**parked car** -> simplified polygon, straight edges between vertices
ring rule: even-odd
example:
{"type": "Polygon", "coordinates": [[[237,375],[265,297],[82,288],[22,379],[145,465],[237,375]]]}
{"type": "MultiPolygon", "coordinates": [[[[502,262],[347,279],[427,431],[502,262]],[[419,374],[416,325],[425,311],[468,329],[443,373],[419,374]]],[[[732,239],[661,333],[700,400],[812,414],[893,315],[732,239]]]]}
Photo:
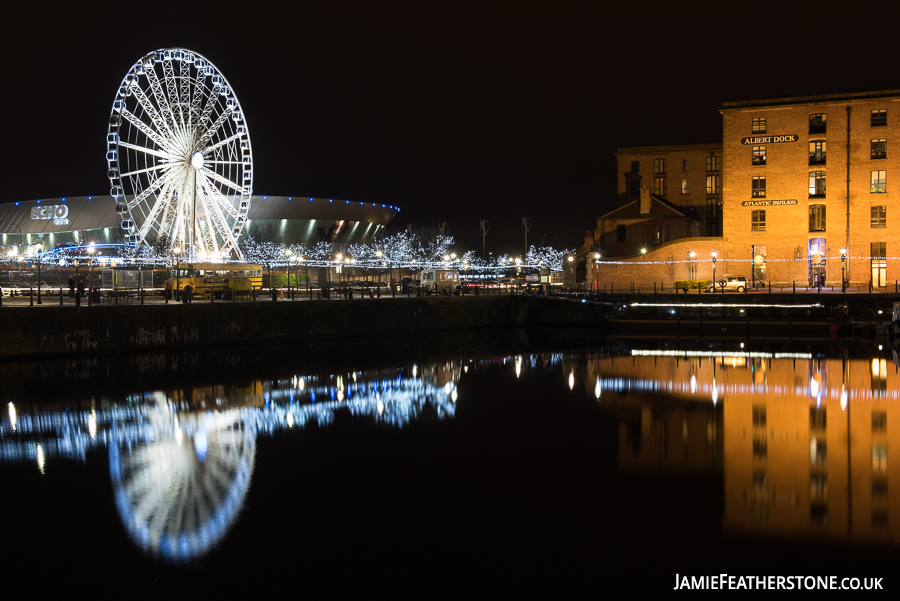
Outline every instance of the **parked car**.
{"type": "Polygon", "coordinates": [[[735,291],[741,293],[745,292],[748,286],[747,278],[744,276],[727,274],[714,283],[710,283],[706,288],[706,292],[713,292],[714,287],[718,288],[718,291],[724,292],[729,291],[735,291]]]}

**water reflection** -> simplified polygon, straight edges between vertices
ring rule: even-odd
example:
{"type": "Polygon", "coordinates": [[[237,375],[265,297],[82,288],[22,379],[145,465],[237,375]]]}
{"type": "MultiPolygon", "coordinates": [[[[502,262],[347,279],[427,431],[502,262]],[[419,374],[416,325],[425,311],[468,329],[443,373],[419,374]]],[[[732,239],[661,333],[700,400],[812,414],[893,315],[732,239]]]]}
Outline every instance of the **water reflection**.
{"type": "Polygon", "coordinates": [[[597,355],[583,364],[583,380],[604,391],[600,403],[620,415],[619,464],[623,469],[700,470],[723,473],[725,502],[723,526],[727,531],[900,542],[900,470],[887,468],[900,464],[900,373],[883,358],[830,358],[808,353],[775,354],[765,353],[632,350],[628,356],[597,355]]]}
{"type": "Polygon", "coordinates": [[[98,399],[89,411],[17,413],[14,403],[9,404],[9,423],[0,425],[0,458],[4,462],[36,461],[43,475],[49,460],[70,459],[84,462],[90,449],[108,446],[110,475],[120,519],[133,542],[147,553],[166,560],[189,561],[204,555],[225,537],[242,508],[253,475],[257,436],[314,424],[322,428],[332,424],[338,411],[398,428],[408,425],[428,409],[439,419],[454,417],[458,395],[456,384],[461,370],[459,362],[443,362],[412,369],[413,377],[406,376],[406,369],[326,375],[306,374],[267,383],[259,382],[229,388],[214,386],[174,392],[154,391],[122,399],[98,399]]]}
{"type": "MultiPolygon", "coordinates": [[[[0,462],[30,463],[50,478],[59,459],[85,461],[92,449],[108,449],[110,474],[119,516],[133,543],[153,557],[183,562],[193,560],[222,544],[242,511],[258,460],[257,439],[286,430],[300,436],[307,426],[329,427],[342,414],[401,429],[426,415],[441,420],[456,417],[459,399],[473,407],[490,400],[466,392],[466,378],[489,374],[525,384],[549,376],[561,397],[601,409],[618,421],[617,464],[620,471],[653,479],[661,473],[722,476],[723,528],[726,532],[900,543],[900,470],[887,468],[900,464],[900,377],[894,364],[879,356],[851,357],[841,351],[834,356],[809,351],[774,353],[736,349],[731,351],[603,348],[593,351],[517,354],[486,359],[420,360],[401,368],[330,373],[288,373],[280,378],[94,399],[85,410],[40,411],[20,401],[8,403],[8,417],[0,425],[0,462]]],[[[547,412],[565,401],[556,397],[538,399],[547,412]]]]}

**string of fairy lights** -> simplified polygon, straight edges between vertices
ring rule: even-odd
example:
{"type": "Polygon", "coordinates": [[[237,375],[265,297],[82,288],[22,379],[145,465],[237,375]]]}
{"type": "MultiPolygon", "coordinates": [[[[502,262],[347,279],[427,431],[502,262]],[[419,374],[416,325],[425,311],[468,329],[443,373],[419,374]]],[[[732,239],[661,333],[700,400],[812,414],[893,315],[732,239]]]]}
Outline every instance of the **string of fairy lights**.
{"type": "MultiPolygon", "coordinates": [[[[548,269],[555,272],[562,271],[564,257],[571,254],[571,250],[558,250],[551,247],[530,247],[524,256],[515,256],[505,253],[497,256],[481,257],[471,250],[461,251],[452,236],[438,236],[429,241],[405,234],[396,234],[368,244],[340,245],[328,242],[288,244],[245,236],[240,241],[241,259],[221,255],[200,253],[193,261],[215,263],[244,262],[258,264],[268,269],[336,268],[342,267],[376,270],[399,269],[450,269],[460,271],[502,271],[510,269],[548,269]]],[[[148,268],[169,266],[187,261],[185,249],[149,245],[101,244],[86,243],[79,245],[58,248],[30,257],[16,258],[63,266],[87,261],[103,265],[134,265],[148,268]]]]}

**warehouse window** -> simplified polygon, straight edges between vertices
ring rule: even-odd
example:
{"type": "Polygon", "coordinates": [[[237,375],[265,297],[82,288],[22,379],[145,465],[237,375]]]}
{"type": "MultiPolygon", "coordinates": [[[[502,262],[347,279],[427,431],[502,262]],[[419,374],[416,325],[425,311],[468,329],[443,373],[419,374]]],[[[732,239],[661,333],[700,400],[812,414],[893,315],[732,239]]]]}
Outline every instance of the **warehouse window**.
{"type": "Polygon", "coordinates": [[[686,172],[690,171],[690,159],[683,159],[682,162],[682,172],[686,172]]]}
{"type": "Polygon", "coordinates": [[[654,193],[659,196],[666,196],[667,178],[665,177],[654,177],[654,193]]]}
{"type": "Polygon", "coordinates": [[[821,204],[809,205],[809,232],[826,231],[826,206],[821,204]]]}
{"type": "Polygon", "coordinates": [[[871,171],[871,193],[886,193],[886,170],[871,171]]]}
{"type": "Polygon", "coordinates": [[[752,176],[752,197],[757,198],[766,198],[766,176],[752,176]]]}
{"type": "Polygon", "coordinates": [[[766,146],[752,146],[752,165],[766,165],[766,146]]]}
{"type": "Polygon", "coordinates": [[[824,197],[826,193],[826,172],[822,171],[809,172],[809,193],[810,197],[824,197]]]}
{"type": "Polygon", "coordinates": [[[826,161],[826,141],[811,141],[809,144],[809,165],[823,165],[826,161]]]}
{"type": "Polygon", "coordinates": [[[809,134],[819,134],[826,133],[826,114],[811,114],[809,117],[809,134]]]}
{"type": "Polygon", "coordinates": [[[719,157],[715,156],[709,156],[706,160],[706,168],[707,172],[715,172],[719,171],[719,157]]]}
{"type": "Polygon", "coordinates": [[[766,133],[767,121],[767,117],[762,117],[758,118],[752,118],[752,133],[766,133]]]}
{"type": "Polygon", "coordinates": [[[873,139],[871,142],[871,159],[886,159],[886,139],[873,139]]]}
{"type": "Polygon", "coordinates": [[[870,228],[886,228],[886,205],[877,205],[871,207],[871,217],[870,228]]]}
{"type": "Polygon", "coordinates": [[[682,194],[690,194],[691,192],[690,179],[683,179],[682,182],[682,194]]]}
{"type": "Polygon", "coordinates": [[[667,174],[667,159],[654,159],[654,174],[667,174]]]}
{"type": "Polygon", "coordinates": [[[719,175],[707,175],[707,194],[719,194],[719,175]]]}
{"type": "Polygon", "coordinates": [[[766,231],[766,210],[752,210],[752,222],[751,231],[766,231]]]}
{"type": "Polygon", "coordinates": [[[886,109],[877,109],[871,111],[871,126],[887,126],[886,109]]]}

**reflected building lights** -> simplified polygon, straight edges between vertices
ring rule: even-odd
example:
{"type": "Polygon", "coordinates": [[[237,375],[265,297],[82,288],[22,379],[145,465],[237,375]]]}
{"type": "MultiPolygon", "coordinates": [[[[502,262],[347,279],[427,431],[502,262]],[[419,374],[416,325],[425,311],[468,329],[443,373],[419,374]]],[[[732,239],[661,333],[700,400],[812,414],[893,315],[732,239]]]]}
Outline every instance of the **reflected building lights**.
{"type": "Polygon", "coordinates": [[[8,411],[12,429],[15,432],[17,428],[17,417],[16,410],[14,405],[11,401],[8,405],[8,411]]]}
{"type": "Polygon", "coordinates": [[[568,379],[568,382],[570,390],[573,390],[574,388],[575,381],[574,372],[570,372],[568,379]]]}

